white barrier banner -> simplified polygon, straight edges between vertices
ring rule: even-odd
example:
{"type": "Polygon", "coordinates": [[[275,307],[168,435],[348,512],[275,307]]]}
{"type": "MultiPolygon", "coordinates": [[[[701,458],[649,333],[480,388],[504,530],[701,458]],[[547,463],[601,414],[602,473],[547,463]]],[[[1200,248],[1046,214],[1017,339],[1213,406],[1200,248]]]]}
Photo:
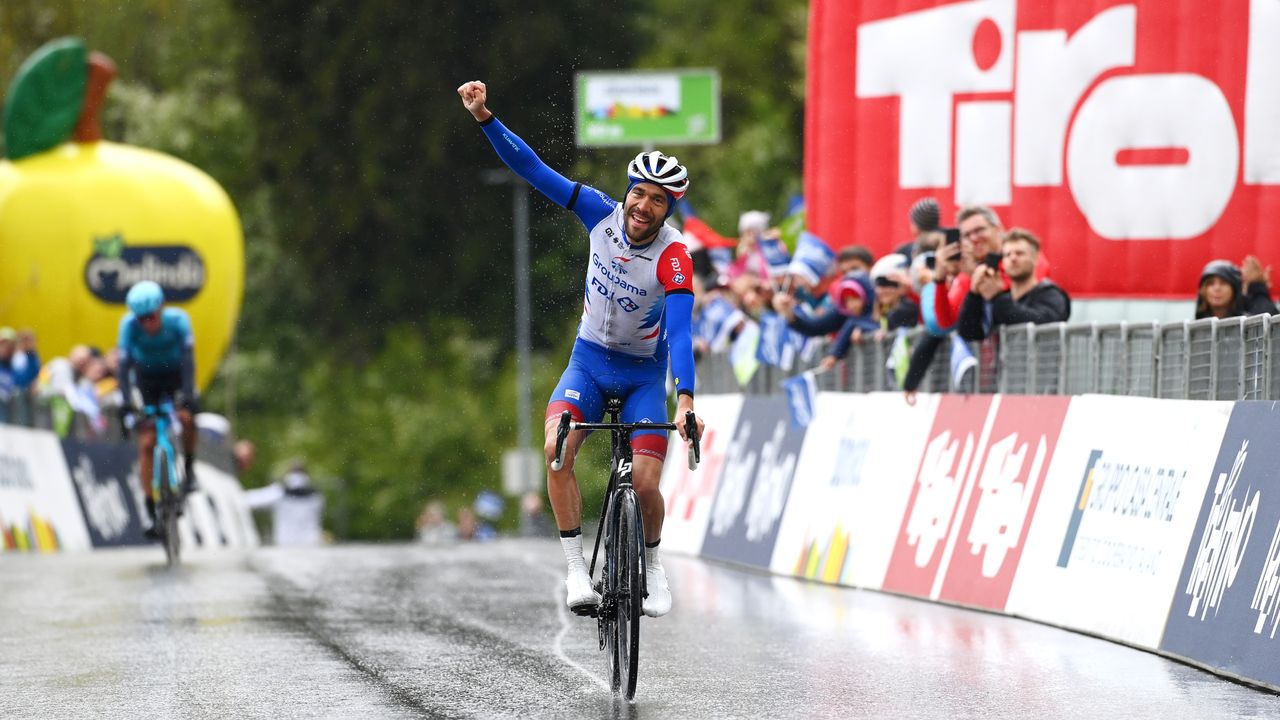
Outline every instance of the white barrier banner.
{"type": "Polygon", "coordinates": [[[743,400],[742,394],[698,396],[696,412],[706,425],[701,442],[701,463],[696,471],[688,470],[685,446],[677,434],[672,433],[660,488],[666,504],[666,514],[663,526],[662,545],[664,550],[695,554],[700,552],[725,455],[738,422],[743,400]]]}
{"type": "Polygon", "coordinates": [[[14,427],[2,426],[0,431],[0,546],[3,550],[32,551],[86,550],[90,548],[90,539],[72,484],[61,445],[53,433],[14,427]]]}
{"type": "Polygon", "coordinates": [[[1181,401],[1105,396],[1085,396],[1072,399],[1005,610],[1009,613],[1110,637],[1147,648],[1158,648],[1184,557],[1233,405],[1229,402],[1181,401]]]}
{"type": "Polygon", "coordinates": [[[815,415],[806,435],[770,567],[774,572],[839,584],[880,589],[890,560],[900,521],[910,496],[916,471],[937,407],[938,395],[919,395],[914,406],[908,405],[900,393],[849,394],[826,392],[818,394],[815,415]]]}

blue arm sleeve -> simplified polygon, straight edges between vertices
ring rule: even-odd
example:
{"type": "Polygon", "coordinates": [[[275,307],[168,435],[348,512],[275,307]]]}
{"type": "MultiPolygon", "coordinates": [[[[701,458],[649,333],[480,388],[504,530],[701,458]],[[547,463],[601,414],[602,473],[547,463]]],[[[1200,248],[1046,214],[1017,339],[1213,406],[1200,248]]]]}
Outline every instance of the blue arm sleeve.
{"type": "Polygon", "coordinates": [[[683,292],[666,295],[667,328],[669,353],[671,370],[678,395],[683,393],[693,395],[695,384],[693,348],[691,329],[691,321],[694,297],[691,293],[683,292]]]}
{"type": "Polygon", "coordinates": [[[482,129],[500,158],[510,168],[553,202],[574,212],[588,229],[593,228],[606,215],[613,210],[614,203],[594,188],[585,188],[579,183],[574,183],[545,164],[522,139],[503,125],[494,115],[481,124],[482,129]]]}
{"type": "Polygon", "coordinates": [[[930,334],[940,337],[946,336],[950,330],[942,327],[938,321],[935,308],[936,292],[940,291],[938,284],[930,282],[924,286],[921,293],[921,310],[926,328],[930,334]]]}

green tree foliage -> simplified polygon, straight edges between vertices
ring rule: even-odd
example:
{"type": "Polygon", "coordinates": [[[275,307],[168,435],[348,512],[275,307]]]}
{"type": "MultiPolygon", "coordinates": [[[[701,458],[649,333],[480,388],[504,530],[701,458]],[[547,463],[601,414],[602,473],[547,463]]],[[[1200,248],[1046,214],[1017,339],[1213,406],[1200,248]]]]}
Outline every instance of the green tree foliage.
{"type": "MultiPolygon", "coordinates": [[[[288,458],[305,458],[329,495],[330,526],[340,538],[406,538],[426,499],[440,496],[455,508],[499,483],[501,452],[515,443],[511,186],[485,186],[480,174],[501,164],[454,93],[460,83],[477,78],[488,82],[492,109],[554,168],[616,196],[625,188],[625,165],[636,149],[580,150],[574,146],[573,77],[578,70],[685,67],[717,67],[722,79],[724,142],[714,147],[672,148],[693,170],[692,202],[713,225],[731,233],[741,209],[781,209],[800,183],[806,3],[802,0],[734,0],[726,2],[563,0],[554,9],[515,0],[411,4],[389,0],[130,0],[6,0],[0,4],[0,77],[10,79],[24,58],[47,40],[73,34],[114,58],[120,70],[103,113],[106,137],[171,153],[204,169],[226,188],[240,212],[246,236],[246,290],[238,335],[205,404],[233,416],[239,434],[258,443],[260,461],[245,484],[262,485],[288,458]]],[[[573,215],[531,192],[534,310],[533,428],[568,356],[583,291],[585,237],[573,215]]],[[[587,513],[595,513],[607,467],[608,442],[601,438],[588,443],[579,464],[587,513]]]]}

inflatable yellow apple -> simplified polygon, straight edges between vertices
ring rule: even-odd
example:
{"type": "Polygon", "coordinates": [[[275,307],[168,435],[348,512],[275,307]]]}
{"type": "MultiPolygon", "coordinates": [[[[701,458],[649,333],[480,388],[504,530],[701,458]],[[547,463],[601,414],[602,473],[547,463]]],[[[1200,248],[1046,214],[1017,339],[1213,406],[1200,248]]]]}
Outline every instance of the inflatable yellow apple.
{"type": "Polygon", "coordinates": [[[6,160],[0,160],[0,324],[35,329],[43,358],[65,354],[73,345],[83,343],[106,349],[115,345],[127,290],[141,279],[160,282],[170,303],[190,313],[196,340],[197,381],[203,389],[212,378],[234,332],[243,293],[244,256],[243,237],[237,213],[222,187],[196,167],[162,153],[101,140],[97,113],[116,68],[105,55],[87,52],[81,40],[63,39],[47,44],[25,62],[10,87],[5,109],[6,160]]]}

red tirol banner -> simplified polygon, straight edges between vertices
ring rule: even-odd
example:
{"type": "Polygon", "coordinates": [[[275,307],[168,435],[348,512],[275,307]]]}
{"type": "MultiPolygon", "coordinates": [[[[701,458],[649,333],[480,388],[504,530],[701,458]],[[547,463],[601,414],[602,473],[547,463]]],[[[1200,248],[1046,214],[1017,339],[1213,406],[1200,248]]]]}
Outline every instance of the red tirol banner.
{"type": "Polygon", "coordinates": [[[1076,297],[1193,298],[1199,273],[1207,261],[1221,257],[1239,263],[1246,254],[1258,254],[1264,264],[1280,261],[1280,111],[1280,3],[1273,0],[1144,0],[1127,4],[1095,0],[977,0],[943,3],[920,0],[811,0],[805,150],[805,190],[809,229],[836,248],[862,243],[880,254],[908,239],[907,213],[914,200],[937,197],[949,225],[958,206],[981,203],[995,208],[1006,226],[1026,227],[1041,239],[1056,281],[1076,297]]]}

